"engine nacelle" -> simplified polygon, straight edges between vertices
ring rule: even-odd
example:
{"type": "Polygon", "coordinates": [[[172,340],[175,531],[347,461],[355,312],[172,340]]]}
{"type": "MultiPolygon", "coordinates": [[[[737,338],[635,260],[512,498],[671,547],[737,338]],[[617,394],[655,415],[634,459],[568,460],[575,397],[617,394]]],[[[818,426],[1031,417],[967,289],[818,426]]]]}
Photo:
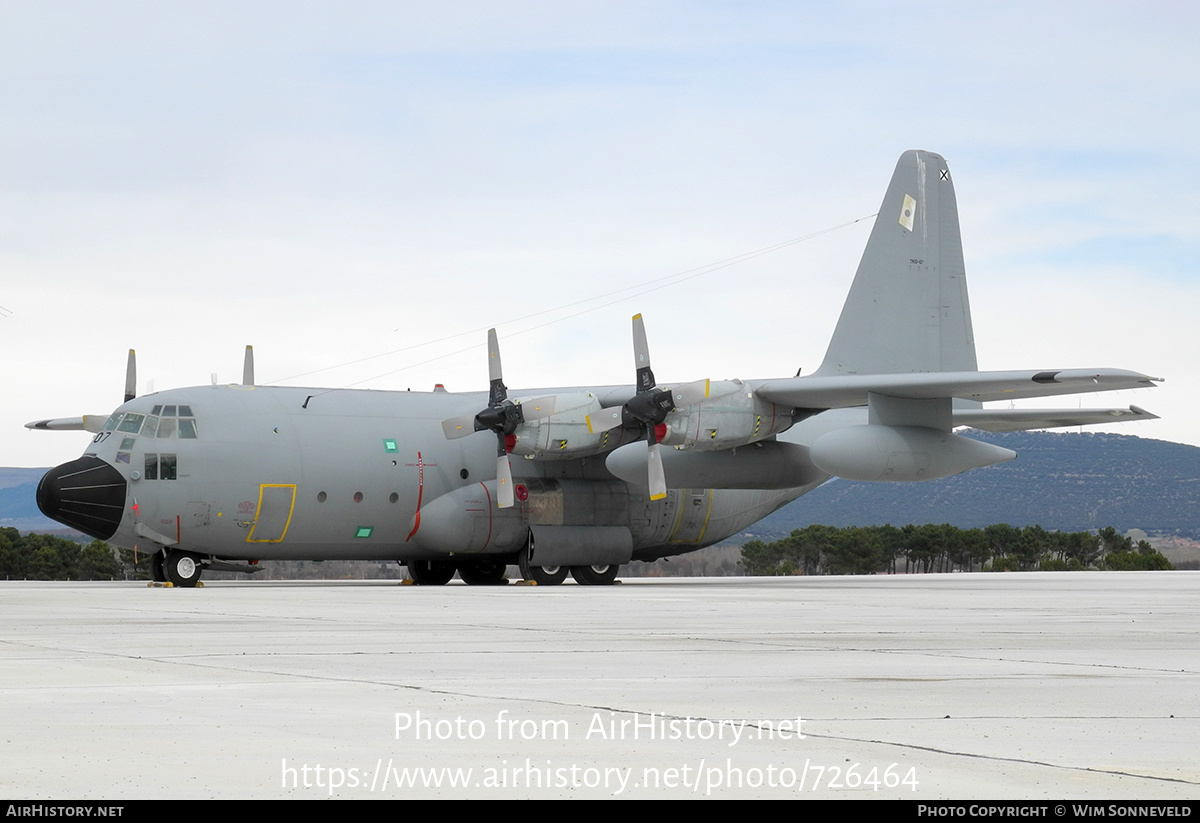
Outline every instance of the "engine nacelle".
{"type": "Polygon", "coordinates": [[[698,404],[679,409],[669,414],[665,421],[666,433],[659,442],[676,448],[708,451],[729,449],[763,440],[788,429],[792,424],[791,410],[760,398],[740,380],[711,382],[709,398],[698,404]]]}
{"type": "Polygon", "coordinates": [[[589,391],[555,395],[555,413],[548,417],[523,423],[516,430],[511,454],[538,459],[573,459],[599,453],[615,446],[621,442],[621,432],[617,430],[606,432],[591,433],[586,422],[587,415],[598,413],[602,407],[597,397],[589,391]]]}
{"type": "Polygon", "coordinates": [[[827,473],[847,479],[863,481],[918,481],[940,478],[1014,459],[1018,455],[1011,450],[956,435],[950,432],[914,426],[861,425],[836,429],[819,436],[810,446],[810,458],[815,465],[827,473]]]}

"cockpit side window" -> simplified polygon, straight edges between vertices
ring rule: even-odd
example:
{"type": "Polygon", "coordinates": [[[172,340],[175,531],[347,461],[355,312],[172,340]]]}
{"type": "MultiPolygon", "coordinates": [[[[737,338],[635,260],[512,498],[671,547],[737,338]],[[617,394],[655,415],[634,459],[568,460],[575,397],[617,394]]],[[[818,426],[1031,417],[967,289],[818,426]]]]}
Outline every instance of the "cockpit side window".
{"type": "Polygon", "coordinates": [[[142,425],[145,416],[140,414],[126,413],[118,426],[117,430],[123,432],[138,433],[142,425]]]}

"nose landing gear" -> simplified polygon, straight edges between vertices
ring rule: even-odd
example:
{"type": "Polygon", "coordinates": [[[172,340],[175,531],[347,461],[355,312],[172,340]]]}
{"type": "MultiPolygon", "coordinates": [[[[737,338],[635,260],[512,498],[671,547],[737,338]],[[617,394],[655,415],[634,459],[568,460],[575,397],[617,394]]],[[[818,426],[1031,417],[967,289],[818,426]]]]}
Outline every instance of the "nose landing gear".
{"type": "Polygon", "coordinates": [[[188,552],[176,550],[167,551],[161,562],[158,559],[162,552],[158,553],[152,561],[152,572],[157,572],[156,566],[160,563],[167,581],[178,587],[186,588],[195,587],[200,579],[202,571],[199,555],[188,552]]]}

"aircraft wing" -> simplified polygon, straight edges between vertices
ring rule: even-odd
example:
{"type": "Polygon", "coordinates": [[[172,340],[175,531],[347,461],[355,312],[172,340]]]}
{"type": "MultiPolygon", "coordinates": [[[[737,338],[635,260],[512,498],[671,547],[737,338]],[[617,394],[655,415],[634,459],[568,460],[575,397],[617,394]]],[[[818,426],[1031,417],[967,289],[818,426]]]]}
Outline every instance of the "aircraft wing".
{"type": "Polygon", "coordinates": [[[1004,432],[1083,425],[1094,425],[1141,420],[1160,419],[1156,415],[1134,405],[1124,409],[1120,408],[1104,409],[1030,409],[1008,410],[973,409],[954,409],[953,422],[955,426],[966,426],[990,432],[1004,432]]]}
{"type": "Polygon", "coordinates": [[[1153,387],[1160,380],[1140,373],[1118,369],[1066,369],[1037,371],[981,371],[877,374],[862,375],[855,374],[797,377],[766,381],[755,388],[756,395],[775,403],[806,409],[826,409],[867,405],[869,393],[909,399],[960,398],[981,401],[992,401],[1153,387]]]}

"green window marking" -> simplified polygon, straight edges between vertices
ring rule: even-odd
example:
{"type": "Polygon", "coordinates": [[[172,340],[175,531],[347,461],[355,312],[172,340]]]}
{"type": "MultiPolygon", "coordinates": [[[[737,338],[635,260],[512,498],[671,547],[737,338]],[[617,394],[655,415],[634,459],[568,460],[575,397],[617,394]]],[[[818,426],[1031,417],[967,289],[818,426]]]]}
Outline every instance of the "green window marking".
{"type": "Polygon", "coordinates": [[[373,526],[361,526],[356,529],[355,538],[370,538],[373,532],[373,526]]]}
{"type": "Polygon", "coordinates": [[[386,438],[383,440],[385,452],[389,453],[394,453],[398,452],[397,440],[393,438],[386,438]]]}

